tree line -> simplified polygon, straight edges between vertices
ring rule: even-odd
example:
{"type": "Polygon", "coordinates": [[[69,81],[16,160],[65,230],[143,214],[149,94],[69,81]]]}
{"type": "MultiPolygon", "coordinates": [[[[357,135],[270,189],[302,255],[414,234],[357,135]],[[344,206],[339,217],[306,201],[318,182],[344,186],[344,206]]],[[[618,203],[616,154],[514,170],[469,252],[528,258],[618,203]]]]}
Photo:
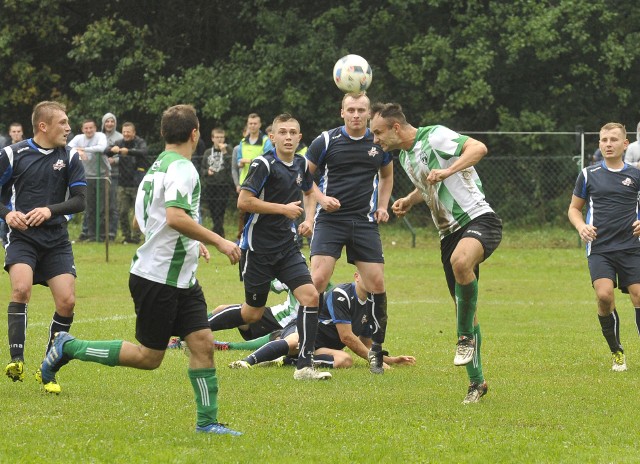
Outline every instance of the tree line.
{"type": "Polygon", "coordinates": [[[66,101],[76,132],[82,119],[113,111],[121,122],[132,120],[148,141],[158,140],[160,112],[175,103],[191,103],[197,108],[205,136],[213,126],[223,126],[234,144],[239,138],[247,113],[258,112],[265,121],[286,110],[299,118],[306,143],[323,130],[340,124],[340,91],[333,85],[331,72],[336,59],[350,52],[364,56],[373,67],[373,83],[368,92],[372,101],[399,101],[414,125],[441,123],[460,131],[573,131],[577,126],[596,131],[605,121],[619,121],[634,129],[640,117],[636,93],[640,86],[640,10],[632,0],[564,0],[533,2],[526,0],[353,0],[349,1],[225,0],[144,0],[97,2],[74,0],[0,0],[0,131],[15,119],[24,123],[28,133],[31,106],[43,99],[66,101]]]}

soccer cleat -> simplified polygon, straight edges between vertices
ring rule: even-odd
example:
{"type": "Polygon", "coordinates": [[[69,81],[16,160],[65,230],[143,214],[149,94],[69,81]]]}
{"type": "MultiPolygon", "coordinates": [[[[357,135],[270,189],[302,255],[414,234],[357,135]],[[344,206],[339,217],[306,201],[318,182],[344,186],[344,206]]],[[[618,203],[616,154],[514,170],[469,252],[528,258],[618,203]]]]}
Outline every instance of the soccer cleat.
{"type": "Polygon", "coordinates": [[[181,349],[182,347],[181,341],[180,337],[174,337],[176,336],[172,337],[171,337],[167,346],[167,349],[181,349]]]}
{"type": "Polygon", "coordinates": [[[66,342],[74,339],[75,338],[66,332],[57,332],[55,335],[51,346],[41,365],[39,372],[36,373],[36,377],[44,386],[46,392],[51,393],[59,394],[61,390],[60,386],[56,383],[55,375],[60,367],[63,365],[63,347],[66,342]]]}
{"type": "Polygon", "coordinates": [[[332,378],[332,376],[329,372],[323,371],[319,371],[314,368],[310,366],[306,366],[300,369],[296,369],[293,376],[295,380],[327,380],[332,378]]]}
{"type": "Polygon", "coordinates": [[[475,343],[474,339],[464,336],[460,336],[458,341],[455,355],[454,360],[454,365],[458,366],[462,366],[467,364],[472,361],[474,355],[475,349],[475,343]]]}
{"type": "Polygon", "coordinates": [[[229,342],[226,342],[214,340],[214,349],[224,351],[229,350],[229,342]]]}
{"type": "Polygon", "coordinates": [[[201,433],[209,433],[221,435],[225,435],[239,436],[243,435],[241,432],[233,430],[229,428],[224,424],[220,423],[216,423],[205,426],[196,426],[196,432],[201,433]]]}
{"type": "Polygon", "coordinates": [[[487,394],[488,390],[488,386],[486,380],[481,384],[474,382],[469,385],[468,392],[463,401],[463,404],[478,403],[481,397],[487,394]]]}
{"type": "Polygon", "coordinates": [[[229,364],[229,367],[233,369],[249,369],[253,366],[246,361],[242,360],[238,360],[229,364]]]}
{"type": "Polygon", "coordinates": [[[61,387],[55,379],[45,384],[42,379],[41,369],[37,369],[35,374],[35,378],[37,382],[43,384],[45,392],[54,394],[58,395],[61,391],[61,387]]]}
{"type": "Polygon", "coordinates": [[[385,351],[375,351],[369,350],[368,355],[368,360],[371,373],[376,374],[384,374],[383,361],[383,357],[389,353],[385,351]]]}
{"type": "Polygon", "coordinates": [[[19,358],[15,358],[10,361],[7,365],[5,371],[6,375],[14,382],[18,381],[22,382],[24,378],[24,361],[19,358]]]}
{"type": "Polygon", "coordinates": [[[264,367],[272,367],[270,366],[278,367],[282,367],[284,364],[284,360],[285,356],[282,356],[278,358],[273,360],[266,361],[256,364],[257,366],[264,367]]]}
{"type": "Polygon", "coordinates": [[[612,370],[615,372],[622,372],[627,370],[626,359],[625,355],[622,351],[618,351],[612,354],[612,370]]]}

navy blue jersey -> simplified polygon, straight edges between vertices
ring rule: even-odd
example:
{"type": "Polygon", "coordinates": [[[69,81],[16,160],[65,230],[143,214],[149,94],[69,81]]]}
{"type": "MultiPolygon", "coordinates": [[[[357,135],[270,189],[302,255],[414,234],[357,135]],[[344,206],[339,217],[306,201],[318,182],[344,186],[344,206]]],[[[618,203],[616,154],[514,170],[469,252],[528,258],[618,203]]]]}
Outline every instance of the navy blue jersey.
{"type": "MultiPolygon", "coordinates": [[[[9,209],[26,213],[36,208],[64,202],[68,197],[68,191],[70,187],[86,185],[84,168],[76,150],[69,147],[61,147],[50,149],[43,149],[36,144],[33,139],[28,139],[0,150],[0,170],[1,200],[9,209]]],[[[54,225],[66,223],[69,217],[58,215],[53,216],[42,225],[54,225]]]]}
{"type": "Polygon", "coordinates": [[[383,151],[380,145],[373,143],[374,137],[368,129],[362,138],[354,139],[347,134],[345,127],[342,126],[322,133],[311,144],[306,154],[307,159],[317,166],[319,175],[319,182],[318,186],[325,195],[333,197],[340,201],[341,207],[336,211],[329,213],[318,205],[317,218],[328,216],[337,219],[351,219],[358,217],[371,222],[375,221],[373,215],[377,209],[378,195],[379,169],[393,161],[391,154],[383,151]]]}
{"type": "Polygon", "coordinates": [[[638,204],[640,188],[640,170],[625,163],[621,171],[615,171],[608,169],[604,161],[595,165],[584,168],[578,176],[573,194],[586,201],[587,209],[586,223],[592,225],[597,228],[597,238],[587,245],[587,254],[594,253],[600,253],[615,250],[640,249],[640,239],[633,236],[633,222],[638,219],[638,204]]]}
{"type": "Polygon", "coordinates": [[[341,341],[335,324],[351,324],[352,332],[357,336],[362,336],[370,338],[372,334],[372,326],[367,316],[370,312],[371,301],[367,300],[361,302],[356,294],[355,283],[348,283],[338,285],[324,295],[324,303],[319,312],[318,340],[323,340],[323,346],[334,349],[341,349],[346,346],[341,341]]]}
{"type": "MultiPolygon", "coordinates": [[[[308,169],[307,162],[303,156],[295,155],[291,164],[287,164],[279,159],[274,148],[268,152],[254,159],[250,166],[246,179],[242,185],[242,189],[252,192],[257,198],[270,203],[288,204],[300,200],[300,191],[308,192],[313,186],[313,178],[308,169]]],[[[282,249],[296,238],[296,226],[293,220],[281,214],[267,214],[251,213],[246,215],[245,224],[240,245],[242,249],[249,249],[257,253],[271,253],[282,249]]]]}

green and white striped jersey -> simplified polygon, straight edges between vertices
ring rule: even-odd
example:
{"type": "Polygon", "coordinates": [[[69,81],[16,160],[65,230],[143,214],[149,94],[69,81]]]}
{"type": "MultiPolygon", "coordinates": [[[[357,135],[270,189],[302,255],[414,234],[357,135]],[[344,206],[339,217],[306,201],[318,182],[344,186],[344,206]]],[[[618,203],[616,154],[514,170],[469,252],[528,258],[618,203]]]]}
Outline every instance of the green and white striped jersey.
{"type": "Polygon", "coordinates": [[[399,159],[402,166],[425,200],[431,212],[434,223],[438,229],[441,239],[458,230],[465,225],[472,219],[493,210],[485,200],[482,184],[474,167],[467,168],[454,174],[443,181],[433,185],[429,184],[426,179],[432,169],[445,169],[452,165],[460,156],[464,144],[469,137],[456,133],[442,125],[419,127],[413,147],[409,150],[401,150],[399,159]]]}
{"type": "Polygon", "coordinates": [[[135,207],[136,220],[145,236],[145,243],[138,248],[131,264],[130,272],[136,275],[152,281],[180,288],[188,288],[195,284],[195,278],[199,255],[199,242],[186,237],[167,225],[166,214],[166,207],[175,207],[183,209],[197,222],[199,218],[199,208],[201,187],[198,173],[191,161],[171,150],[161,153],[146,174],[138,189],[135,207]]]}

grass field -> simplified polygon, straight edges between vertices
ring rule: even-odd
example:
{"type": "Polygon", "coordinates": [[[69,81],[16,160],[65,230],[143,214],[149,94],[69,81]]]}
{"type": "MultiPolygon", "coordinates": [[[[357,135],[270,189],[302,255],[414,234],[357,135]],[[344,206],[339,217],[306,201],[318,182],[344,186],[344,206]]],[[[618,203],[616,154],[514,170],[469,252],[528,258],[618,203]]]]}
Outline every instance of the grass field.
{"type": "MultiPolygon", "coordinates": [[[[405,230],[383,228],[390,318],[386,346],[392,353],[416,355],[416,367],[399,367],[372,377],[362,359],[350,370],[334,371],[332,381],[319,383],[294,382],[291,368],[267,368],[242,371],[227,369],[228,362],[242,357],[244,352],[216,352],[220,390],[220,420],[246,434],[239,438],[194,434],[195,410],[192,390],[186,376],[187,358],[179,351],[168,351],[161,369],[150,372],[73,361],[57,376],[64,390],[60,396],[47,396],[32,376],[41,359],[53,307],[47,288],[36,287],[29,308],[26,360],[28,372],[24,384],[0,379],[2,438],[0,448],[0,462],[234,463],[239,462],[321,463],[516,462],[636,462],[637,386],[640,376],[640,345],[629,300],[617,292],[622,334],[630,371],[616,374],[610,371],[610,355],[599,328],[584,253],[577,245],[575,234],[567,230],[526,233],[507,230],[503,245],[481,269],[479,313],[483,334],[484,369],[491,391],[478,405],[461,405],[467,386],[466,371],[452,365],[455,340],[454,312],[441,270],[435,231],[419,230],[417,248],[411,248],[405,230]]],[[[81,339],[134,339],[134,314],[127,287],[129,261],[135,248],[131,245],[111,245],[109,263],[105,262],[104,248],[96,244],[75,245],[78,272],[76,317],[72,332],[81,339]]],[[[243,293],[235,268],[219,255],[199,269],[199,277],[210,305],[239,302],[243,293]]],[[[8,360],[5,310],[0,321],[0,354],[8,360]]],[[[334,281],[350,281],[352,269],[341,259],[334,281]]],[[[9,285],[6,272],[0,284],[0,301],[9,301],[9,285]]],[[[218,333],[221,340],[240,340],[235,330],[218,333]]]]}

